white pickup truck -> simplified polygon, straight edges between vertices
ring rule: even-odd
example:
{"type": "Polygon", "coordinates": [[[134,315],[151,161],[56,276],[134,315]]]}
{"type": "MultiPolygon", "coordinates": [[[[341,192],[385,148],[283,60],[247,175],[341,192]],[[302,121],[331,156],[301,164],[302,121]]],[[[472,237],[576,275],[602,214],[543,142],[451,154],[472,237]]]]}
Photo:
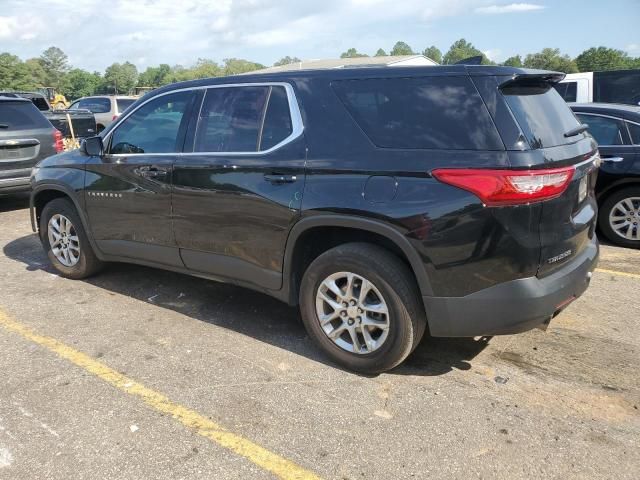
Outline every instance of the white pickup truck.
{"type": "Polygon", "coordinates": [[[587,103],[592,102],[615,103],[640,105],[640,69],[622,70],[568,74],[563,81],[555,85],[556,89],[567,102],[587,103]]]}

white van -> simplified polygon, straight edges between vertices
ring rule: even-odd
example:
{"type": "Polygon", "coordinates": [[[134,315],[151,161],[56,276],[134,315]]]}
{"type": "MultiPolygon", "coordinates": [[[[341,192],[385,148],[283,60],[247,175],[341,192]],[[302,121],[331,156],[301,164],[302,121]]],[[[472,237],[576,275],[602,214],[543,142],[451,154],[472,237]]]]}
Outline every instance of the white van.
{"type": "Polygon", "coordinates": [[[587,72],[571,74],[567,74],[564,80],[554,87],[567,102],[587,103],[592,102],[617,103],[636,105],[640,105],[640,69],[624,70],[593,72],[587,72]]]}

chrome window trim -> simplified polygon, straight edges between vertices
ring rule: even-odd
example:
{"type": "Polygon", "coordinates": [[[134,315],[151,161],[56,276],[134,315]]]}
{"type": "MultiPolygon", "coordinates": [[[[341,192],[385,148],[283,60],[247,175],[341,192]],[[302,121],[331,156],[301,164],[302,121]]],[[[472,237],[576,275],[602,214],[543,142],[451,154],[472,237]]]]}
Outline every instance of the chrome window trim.
{"type": "MultiPolygon", "coordinates": [[[[236,83],[213,85],[207,85],[177,89],[161,93],[150,98],[143,102],[125,116],[118,120],[117,124],[107,133],[103,139],[103,144],[107,145],[110,140],[113,133],[119,128],[122,123],[140,108],[146,104],[160,97],[185,91],[190,91],[207,90],[217,88],[233,88],[263,86],[280,86],[285,88],[287,96],[292,125],[292,133],[280,142],[267,150],[258,151],[236,152],[192,152],[158,153],[105,154],[111,157],[119,158],[123,157],[162,156],[257,156],[266,155],[280,148],[301,136],[304,130],[304,125],[294,89],[289,82],[249,82],[247,83],[236,83]]],[[[198,114],[198,118],[196,124],[196,130],[206,95],[206,91],[200,103],[198,114]]]]}
{"type": "MultiPolygon", "coordinates": [[[[612,119],[618,121],[622,123],[627,133],[629,140],[633,142],[630,132],[626,123],[632,123],[640,126],[640,124],[631,121],[627,121],[626,119],[609,115],[597,113],[588,112],[574,111],[574,114],[578,115],[595,116],[612,119]]],[[[598,144],[598,146],[607,147],[613,147],[617,148],[619,147],[628,148],[638,146],[632,143],[630,144],[622,144],[618,145],[604,144],[598,144]]]]}

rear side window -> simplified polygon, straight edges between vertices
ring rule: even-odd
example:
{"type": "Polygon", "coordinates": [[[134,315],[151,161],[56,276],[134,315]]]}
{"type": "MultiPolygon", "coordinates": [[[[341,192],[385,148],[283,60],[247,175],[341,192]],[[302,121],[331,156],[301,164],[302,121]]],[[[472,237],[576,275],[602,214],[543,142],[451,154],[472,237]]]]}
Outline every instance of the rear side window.
{"type": "Polygon", "coordinates": [[[116,98],[116,103],[118,112],[121,113],[125,111],[128,107],[136,101],[137,100],[133,99],[118,98],[117,100],[116,98]]]}
{"type": "Polygon", "coordinates": [[[588,124],[588,131],[595,139],[599,145],[607,146],[608,145],[621,145],[624,143],[623,138],[624,138],[623,133],[624,125],[623,121],[617,119],[586,114],[578,113],[577,116],[582,123],[588,124]]]}
{"type": "Polygon", "coordinates": [[[636,145],[640,145],[640,125],[633,123],[631,123],[627,122],[632,141],[632,143],[636,145]]]}
{"type": "Polygon", "coordinates": [[[4,131],[33,129],[36,128],[43,128],[52,127],[49,122],[35,106],[32,102],[28,101],[20,102],[4,101],[0,103],[0,134],[4,131]]]}
{"type": "Polygon", "coordinates": [[[201,110],[196,133],[195,152],[254,152],[267,150],[277,145],[292,134],[292,124],[286,89],[281,86],[247,86],[245,87],[234,87],[212,88],[207,91],[201,110]]]}
{"type": "Polygon", "coordinates": [[[566,102],[576,102],[577,96],[577,82],[561,82],[563,83],[558,83],[554,85],[554,87],[566,102]]]}
{"type": "Polygon", "coordinates": [[[575,128],[580,124],[566,103],[554,88],[546,82],[532,84],[514,84],[501,88],[502,93],[514,116],[530,145],[533,149],[550,147],[572,143],[584,137],[584,133],[570,137],[564,137],[565,133],[575,128]]]}
{"type": "Polygon", "coordinates": [[[505,149],[483,101],[468,76],[454,77],[432,77],[352,80],[332,82],[332,87],[360,127],[375,145],[382,148],[417,149],[498,150],[505,149]]]}
{"type": "Polygon", "coordinates": [[[82,109],[86,109],[94,113],[106,113],[111,111],[111,102],[109,98],[101,98],[89,98],[81,100],[80,99],[78,108],[82,109]]]}

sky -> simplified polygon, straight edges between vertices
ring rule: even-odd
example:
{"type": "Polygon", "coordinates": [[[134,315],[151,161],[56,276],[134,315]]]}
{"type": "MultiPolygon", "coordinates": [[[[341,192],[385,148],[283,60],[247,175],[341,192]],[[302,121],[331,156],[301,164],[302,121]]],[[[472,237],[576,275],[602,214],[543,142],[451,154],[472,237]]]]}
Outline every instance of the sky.
{"type": "Polygon", "coordinates": [[[495,61],[500,62],[512,55],[535,52],[547,47],[559,48],[573,57],[589,47],[602,45],[627,51],[631,56],[640,56],[640,0],[533,0],[518,2],[490,0],[99,0],[0,0],[0,52],[7,51],[24,59],[37,56],[50,45],[60,47],[68,56],[72,66],[98,71],[115,62],[132,61],[140,70],[162,63],[190,66],[200,57],[220,62],[223,58],[238,57],[269,65],[286,55],[303,59],[336,58],[349,47],[373,55],[379,47],[388,52],[397,40],[406,41],[416,52],[435,44],[444,54],[454,40],[465,38],[495,61]]]}

